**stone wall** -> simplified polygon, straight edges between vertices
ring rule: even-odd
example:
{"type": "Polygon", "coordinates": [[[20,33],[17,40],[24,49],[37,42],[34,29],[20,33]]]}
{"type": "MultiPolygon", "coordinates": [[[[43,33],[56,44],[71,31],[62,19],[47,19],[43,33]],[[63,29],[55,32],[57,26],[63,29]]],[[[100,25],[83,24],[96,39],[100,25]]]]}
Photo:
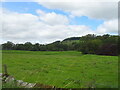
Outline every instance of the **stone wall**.
{"type": "Polygon", "coordinates": [[[55,86],[51,86],[38,83],[31,83],[25,82],[21,80],[16,80],[13,76],[2,74],[0,74],[0,81],[1,79],[3,84],[6,83],[11,83],[18,87],[25,88],[55,88],[55,86]]]}

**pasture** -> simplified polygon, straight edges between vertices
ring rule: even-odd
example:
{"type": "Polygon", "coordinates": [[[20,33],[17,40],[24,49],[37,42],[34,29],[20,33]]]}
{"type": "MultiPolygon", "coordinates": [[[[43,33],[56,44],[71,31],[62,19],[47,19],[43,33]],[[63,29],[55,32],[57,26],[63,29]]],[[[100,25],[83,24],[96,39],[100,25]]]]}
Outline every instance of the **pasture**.
{"type": "Polygon", "coordinates": [[[57,87],[60,88],[86,88],[90,87],[105,88],[113,88],[118,87],[118,57],[116,56],[107,56],[93,55],[87,54],[89,55],[84,55],[79,52],[75,51],[21,51],[7,50],[3,50],[2,53],[2,64],[6,64],[8,66],[8,70],[9,74],[15,77],[16,79],[26,81],[24,82],[36,83],[40,83],[48,85],[52,85],[57,87]]]}

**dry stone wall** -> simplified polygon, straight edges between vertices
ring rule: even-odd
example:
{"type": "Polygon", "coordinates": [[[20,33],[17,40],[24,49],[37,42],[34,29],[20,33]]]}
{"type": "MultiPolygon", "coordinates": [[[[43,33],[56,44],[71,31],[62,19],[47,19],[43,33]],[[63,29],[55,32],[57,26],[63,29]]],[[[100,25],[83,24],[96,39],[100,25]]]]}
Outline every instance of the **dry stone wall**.
{"type": "Polygon", "coordinates": [[[26,88],[55,88],[55,86],[51,86],[37,83],[31,83],[25,82],[21,80],[16,80],[13,76],[7,75],[3,75],[5,74],[0,73],[0,79],[4,85],[5,82],[6,83],[11,83],[18,87],[19,87],[23,88],[21,87],[26,88]]]}

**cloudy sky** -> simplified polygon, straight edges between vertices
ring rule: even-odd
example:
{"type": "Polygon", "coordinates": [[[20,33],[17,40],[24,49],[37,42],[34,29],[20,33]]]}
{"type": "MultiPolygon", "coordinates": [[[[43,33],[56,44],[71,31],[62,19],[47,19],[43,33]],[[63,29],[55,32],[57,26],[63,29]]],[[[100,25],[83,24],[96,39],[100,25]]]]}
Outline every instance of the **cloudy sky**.
{"type": "Polygon", "coordinates": [[[73,37],[82,36],[88,34],[95,34],[99,35],[106,34],[118,34],[118,0],[106,0],[102,1],[96,0],[90,2],[86,1],[83,2],[79,0],[65,0],[67,1],[59,0],[31,0],[24,2],[20,2],[22,1],[17,2],[14,0],[10,1],[2,0],[2,5],[0,9],[0,19],[1,17],[0,23],[1,27],[0,36],[0,43],[3,43],[7,41],[11,41],[15,43],[23,43],[28,41],[34,43],[49,43],[58,40],[62,40],[69,37],[73,37]]]}

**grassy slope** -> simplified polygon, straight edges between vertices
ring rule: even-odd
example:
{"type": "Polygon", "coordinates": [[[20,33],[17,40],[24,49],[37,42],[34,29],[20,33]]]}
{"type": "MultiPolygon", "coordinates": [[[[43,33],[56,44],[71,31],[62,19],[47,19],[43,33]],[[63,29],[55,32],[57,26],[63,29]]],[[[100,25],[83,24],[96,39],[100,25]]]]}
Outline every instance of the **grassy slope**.
{"type": "Polygon", "coordinates": [[[42,51],[37,52],[27,51],[3,51],[3,64],[7,64],[9,73],[14,76],[18,79],[20,79],[24,81],[35,83],[35,82],[50,85],[54,85],[58,87],[73,88],[90,87],[88,86],[94,85],[97,87],[117,87],[118,75],[118,57],[116,56],[108,56],[88,55],[83,55],[79,52],[72,51],[64,52],[50,52],[42,51]]]}

